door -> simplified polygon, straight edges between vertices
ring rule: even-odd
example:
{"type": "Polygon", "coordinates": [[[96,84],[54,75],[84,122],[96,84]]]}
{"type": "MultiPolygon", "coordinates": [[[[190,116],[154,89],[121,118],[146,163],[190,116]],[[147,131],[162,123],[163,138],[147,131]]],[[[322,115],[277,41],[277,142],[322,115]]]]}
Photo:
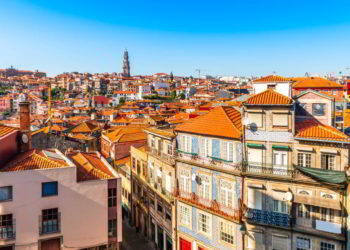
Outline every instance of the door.
{"type": "Polygon", "coordinates": [[[273,174],[276,175],[287,175],[288,156],[288,152],[284,151],[273,151],[273,174]]]}
{"type": "Polygon", "coordinates": [[[158,249],[163,250],[164,248],[164,242],[163,229],[158,226],[158,249]]]}
{"type": "Polygon", "coordinates": [[[262,149],[250,148],[248,148],[248,171],[250,172],[261,173],[262,171],[262,165],[263,153],[262,149]]]}
{"type": "Polygon", "coordinates": [[[46,240],[41,242],[41,250],[59,250],[60,248],[60,239],[52,239],[50,240],[46,240]]]}
{"type": "Polygon", "coordinates": [[[181,238],[180,239],[180,250],[191,250],[191,243],[181,238]]]}

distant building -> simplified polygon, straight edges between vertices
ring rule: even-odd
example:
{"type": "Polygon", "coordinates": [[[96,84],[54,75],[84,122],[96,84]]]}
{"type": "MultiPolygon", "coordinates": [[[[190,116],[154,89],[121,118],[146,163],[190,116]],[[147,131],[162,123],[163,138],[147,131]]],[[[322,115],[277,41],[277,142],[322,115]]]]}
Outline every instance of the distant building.
{"type": "Polygon", "coordinates": [[[123,74],[121,74],[125,77],[130,77],[130,66],[128,52],[126,49],[124,53],[123,66],[123,74]]]}
{"type": "Polygon", "coordinates": [[[4,69],[0,69],[0,76],[6,77],[17,76],[31,75],[37,77],[46,77],[46,73],[37,71],[21,70],[15,69],[12,65],[10,68],[4,69]]]}

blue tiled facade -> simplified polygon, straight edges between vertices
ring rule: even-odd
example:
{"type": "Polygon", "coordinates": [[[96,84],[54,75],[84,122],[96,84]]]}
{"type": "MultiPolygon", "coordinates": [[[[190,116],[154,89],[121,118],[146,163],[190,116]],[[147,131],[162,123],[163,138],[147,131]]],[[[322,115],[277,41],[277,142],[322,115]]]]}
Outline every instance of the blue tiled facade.
{"type": "Polygon", "coordinates": [[[202,234],[197,232],[197,209],[194,207],[192,207],[192,230],[178,224],[178,228],[177,229],[181,232],[186,234],[194,238],[198,241],[214,248],[217,249],[223,250],[242,249],[242,235],[240,231],[240,226],[239,224],[235,224],[235,248],[226,244],[223,244],[220,242],[219,217],[212,215],[212,226],[211,231],[212,233],[210,238],[202,234]]]}

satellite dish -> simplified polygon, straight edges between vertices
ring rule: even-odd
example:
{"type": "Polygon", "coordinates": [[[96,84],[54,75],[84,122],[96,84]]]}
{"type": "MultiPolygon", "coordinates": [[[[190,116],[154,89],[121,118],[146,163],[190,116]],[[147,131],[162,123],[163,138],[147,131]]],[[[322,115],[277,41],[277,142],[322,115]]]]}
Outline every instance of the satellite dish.
{"type": "Polygon", "coordinates": [[[293,197],[293,194],[290,192],[286,192],[284,196],[284,200],[291,201],[293,197]]]}
{"type": "Polygon", "coordinates": [[[28,144],[29,139],[27,134],[22,134],[22,142],[26,144],[27,142],[28,144]]]}

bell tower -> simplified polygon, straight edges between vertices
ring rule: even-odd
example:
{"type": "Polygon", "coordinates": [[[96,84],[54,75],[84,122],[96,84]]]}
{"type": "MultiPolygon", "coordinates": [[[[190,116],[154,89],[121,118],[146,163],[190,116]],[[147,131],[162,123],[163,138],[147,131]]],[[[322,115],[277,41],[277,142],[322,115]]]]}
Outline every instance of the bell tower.
{"type": "Polygon", "coordinates": [[[130,77],[130,66],[128,52],[127,50],[124,51],[123,66],[123,76],[126,77],[130,77]]]}

